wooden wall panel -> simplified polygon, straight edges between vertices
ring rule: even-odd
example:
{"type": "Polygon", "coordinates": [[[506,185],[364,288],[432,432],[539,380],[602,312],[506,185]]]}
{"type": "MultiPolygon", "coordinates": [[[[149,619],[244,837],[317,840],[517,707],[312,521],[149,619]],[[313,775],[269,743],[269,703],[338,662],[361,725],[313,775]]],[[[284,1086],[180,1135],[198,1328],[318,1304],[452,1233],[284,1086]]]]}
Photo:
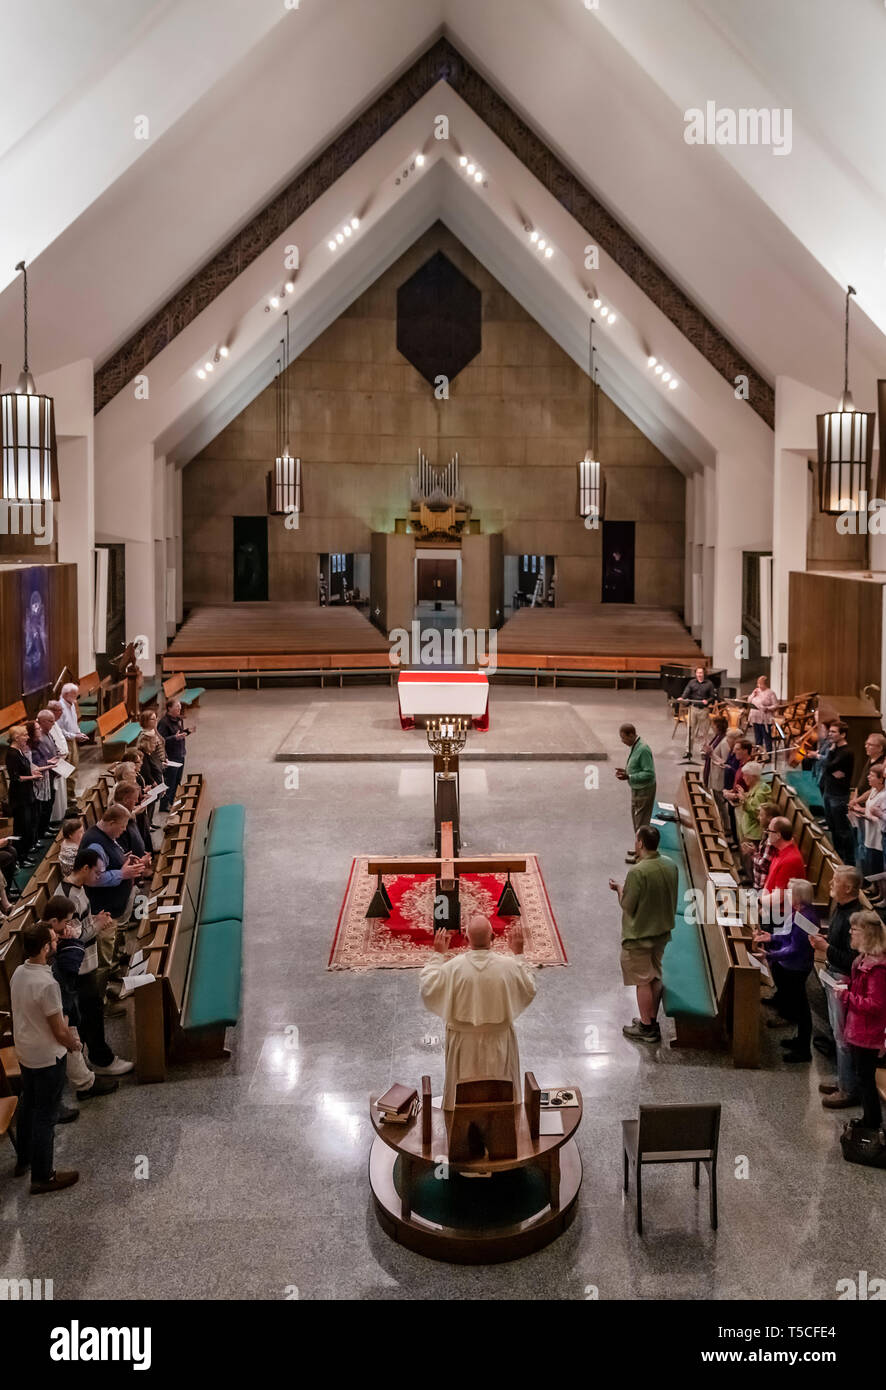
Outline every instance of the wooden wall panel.
{"type": "Polygon", "coordinates": [[[790,574],[789,597],[788,695],[814,690],[824,693],[858,695],[866,684],[880,684],[883,585],[879,583],[820,574],[795,572],[790,574]]]}
{"type": "MultiPolygon", "coordinates": [[[[79,675],[78,657],[77,570],[76,564],[0,566],[0,707],[22,698],[25,679],[24,613],[31,594],[38,592],[44,603],[46,659],[43,666],[47,676],[47,686],[52,684],[64,666],[79,675]]],[[[47,699],[46,686],[33,691],[25,701],[30,712],[47,699]]]]}

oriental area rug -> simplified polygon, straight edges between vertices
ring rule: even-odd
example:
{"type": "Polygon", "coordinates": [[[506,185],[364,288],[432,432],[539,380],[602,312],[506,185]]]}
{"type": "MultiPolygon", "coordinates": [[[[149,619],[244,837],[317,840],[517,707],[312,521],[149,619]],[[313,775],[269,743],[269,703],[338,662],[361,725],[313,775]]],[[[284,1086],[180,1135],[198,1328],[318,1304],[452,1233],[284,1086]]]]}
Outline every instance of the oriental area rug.
{"type": "MultiPolygon", "coordinates": [[[[432,956],[435,886],[433,875],[385,875],[383,881],[391,901],[392,912],[387,919],[365,917],[376,887],[376,879],[366,869],[370,856],[360,856],[353,860],[327,969],[364,971],[387,968],[421,968],[432,956]]],[[[495,936],[494,950],[507,951],[507,930],[516,919],[523,927],[525,959],[534,966],[566,965],[567,960],[536,855],[526,855],[527,871],[510,875],[521,907],[521,918],[498,917],[494,911],[507,878],[505,873],[467,874],[460,877],[461,920],[466,924],[472,912],[479,912],[490,919],[495,936]]],[[[450,951],[466,948],[457,932],[450,940],[450,951]]]]}

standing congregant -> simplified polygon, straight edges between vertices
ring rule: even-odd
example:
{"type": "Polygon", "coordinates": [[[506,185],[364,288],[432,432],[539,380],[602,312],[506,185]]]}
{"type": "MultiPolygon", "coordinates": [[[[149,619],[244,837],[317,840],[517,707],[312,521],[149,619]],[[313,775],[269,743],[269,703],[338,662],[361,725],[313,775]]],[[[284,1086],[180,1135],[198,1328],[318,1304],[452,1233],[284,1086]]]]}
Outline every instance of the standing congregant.
{"type": "Polygon", "coordinates": [[[444,960],[452,933],[447,931],[436,932],[433,945],[436,957],[423,968],[420,977],[421,996],[427,1008],[446,1021],[444,1109],[453,1109],[457,1082],[472,1079],[508,1079],[513,1082],[515,1100],[522,1095],[519,1055],[513,1021],[533,1000],[537,988],[532,968],[522,959],[524,945],[522,928],[516,923],[508,938],[512,956],[493,952],[493,931],[488,919],[476,913],[470,920],[467,930],[469,950],[444,960]]]}
{"type": "MultiPolygon", "coordinates": [[[[616,769],[615,775],[618,779],[629,783],[631,794],[631,809],[632,823],[635,834],[641,826],[649,824],[654,814],[656,795],[656,776],[653,756],[650,748],[639,736],[633,724],[623,724],[619,730],[620,741],[630,749],[625,767],[616,769]]],[[[625,862],[633,864],[637,858],[636,849],[632,848],[625,856],[625,862]]]]}

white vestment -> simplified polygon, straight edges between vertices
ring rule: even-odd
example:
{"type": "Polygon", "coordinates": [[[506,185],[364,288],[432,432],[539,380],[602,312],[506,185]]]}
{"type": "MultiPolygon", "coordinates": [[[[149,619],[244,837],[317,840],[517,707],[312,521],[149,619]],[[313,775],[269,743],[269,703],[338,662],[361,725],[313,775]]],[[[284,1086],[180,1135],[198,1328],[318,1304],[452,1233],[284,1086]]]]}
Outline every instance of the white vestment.
{"type": "Polygon", "coordinates": [[[426,1007],[446,1021],[446,1057],[443,1105],[446,1110],[454,1107],[456,1083],[471,1079],[509,1079],[513,1081],[515,1102],[522,1100],[522,1082],[517,1042],[513,1021],[531,1002],[537,992],[533,969],[520,956],[499,954],[489,950],[469,950],[448,958],[436,956],[420,972],[420,990],[426,1007]]]}
{"type": "MultiPolygon", "coordinates": [[[[64,818],[68,803],[68,793],[67,780],[59,775],[53,774],[54,803],[51,818],[54,822],[64,818]]],[[[67,759],[68,755],[68,742],[57,720],[49,729],[49,734],[55,745],[60,757],[67,759]]]]}

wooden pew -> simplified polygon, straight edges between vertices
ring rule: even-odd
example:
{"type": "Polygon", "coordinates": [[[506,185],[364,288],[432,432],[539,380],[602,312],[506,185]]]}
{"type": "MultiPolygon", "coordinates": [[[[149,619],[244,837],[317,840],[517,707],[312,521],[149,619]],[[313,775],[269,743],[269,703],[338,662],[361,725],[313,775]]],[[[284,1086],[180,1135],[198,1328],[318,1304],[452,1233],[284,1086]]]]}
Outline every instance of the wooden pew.
{"type": "Polygon", "coordinates": [[[0,710],[0,736],[7,734],[10,729],[25,722],[28,718],[24,702],[20,699],[0,710]]]}
{"type": "Polygon", "coordinates": [[[140,723],[129,720],[126,704],[120,702],[98,717],[97,729],[101,742],[103,761],[110,762],[116,757],[115,748],[126,747],[133,743],[142,731],[140,723]]]}

